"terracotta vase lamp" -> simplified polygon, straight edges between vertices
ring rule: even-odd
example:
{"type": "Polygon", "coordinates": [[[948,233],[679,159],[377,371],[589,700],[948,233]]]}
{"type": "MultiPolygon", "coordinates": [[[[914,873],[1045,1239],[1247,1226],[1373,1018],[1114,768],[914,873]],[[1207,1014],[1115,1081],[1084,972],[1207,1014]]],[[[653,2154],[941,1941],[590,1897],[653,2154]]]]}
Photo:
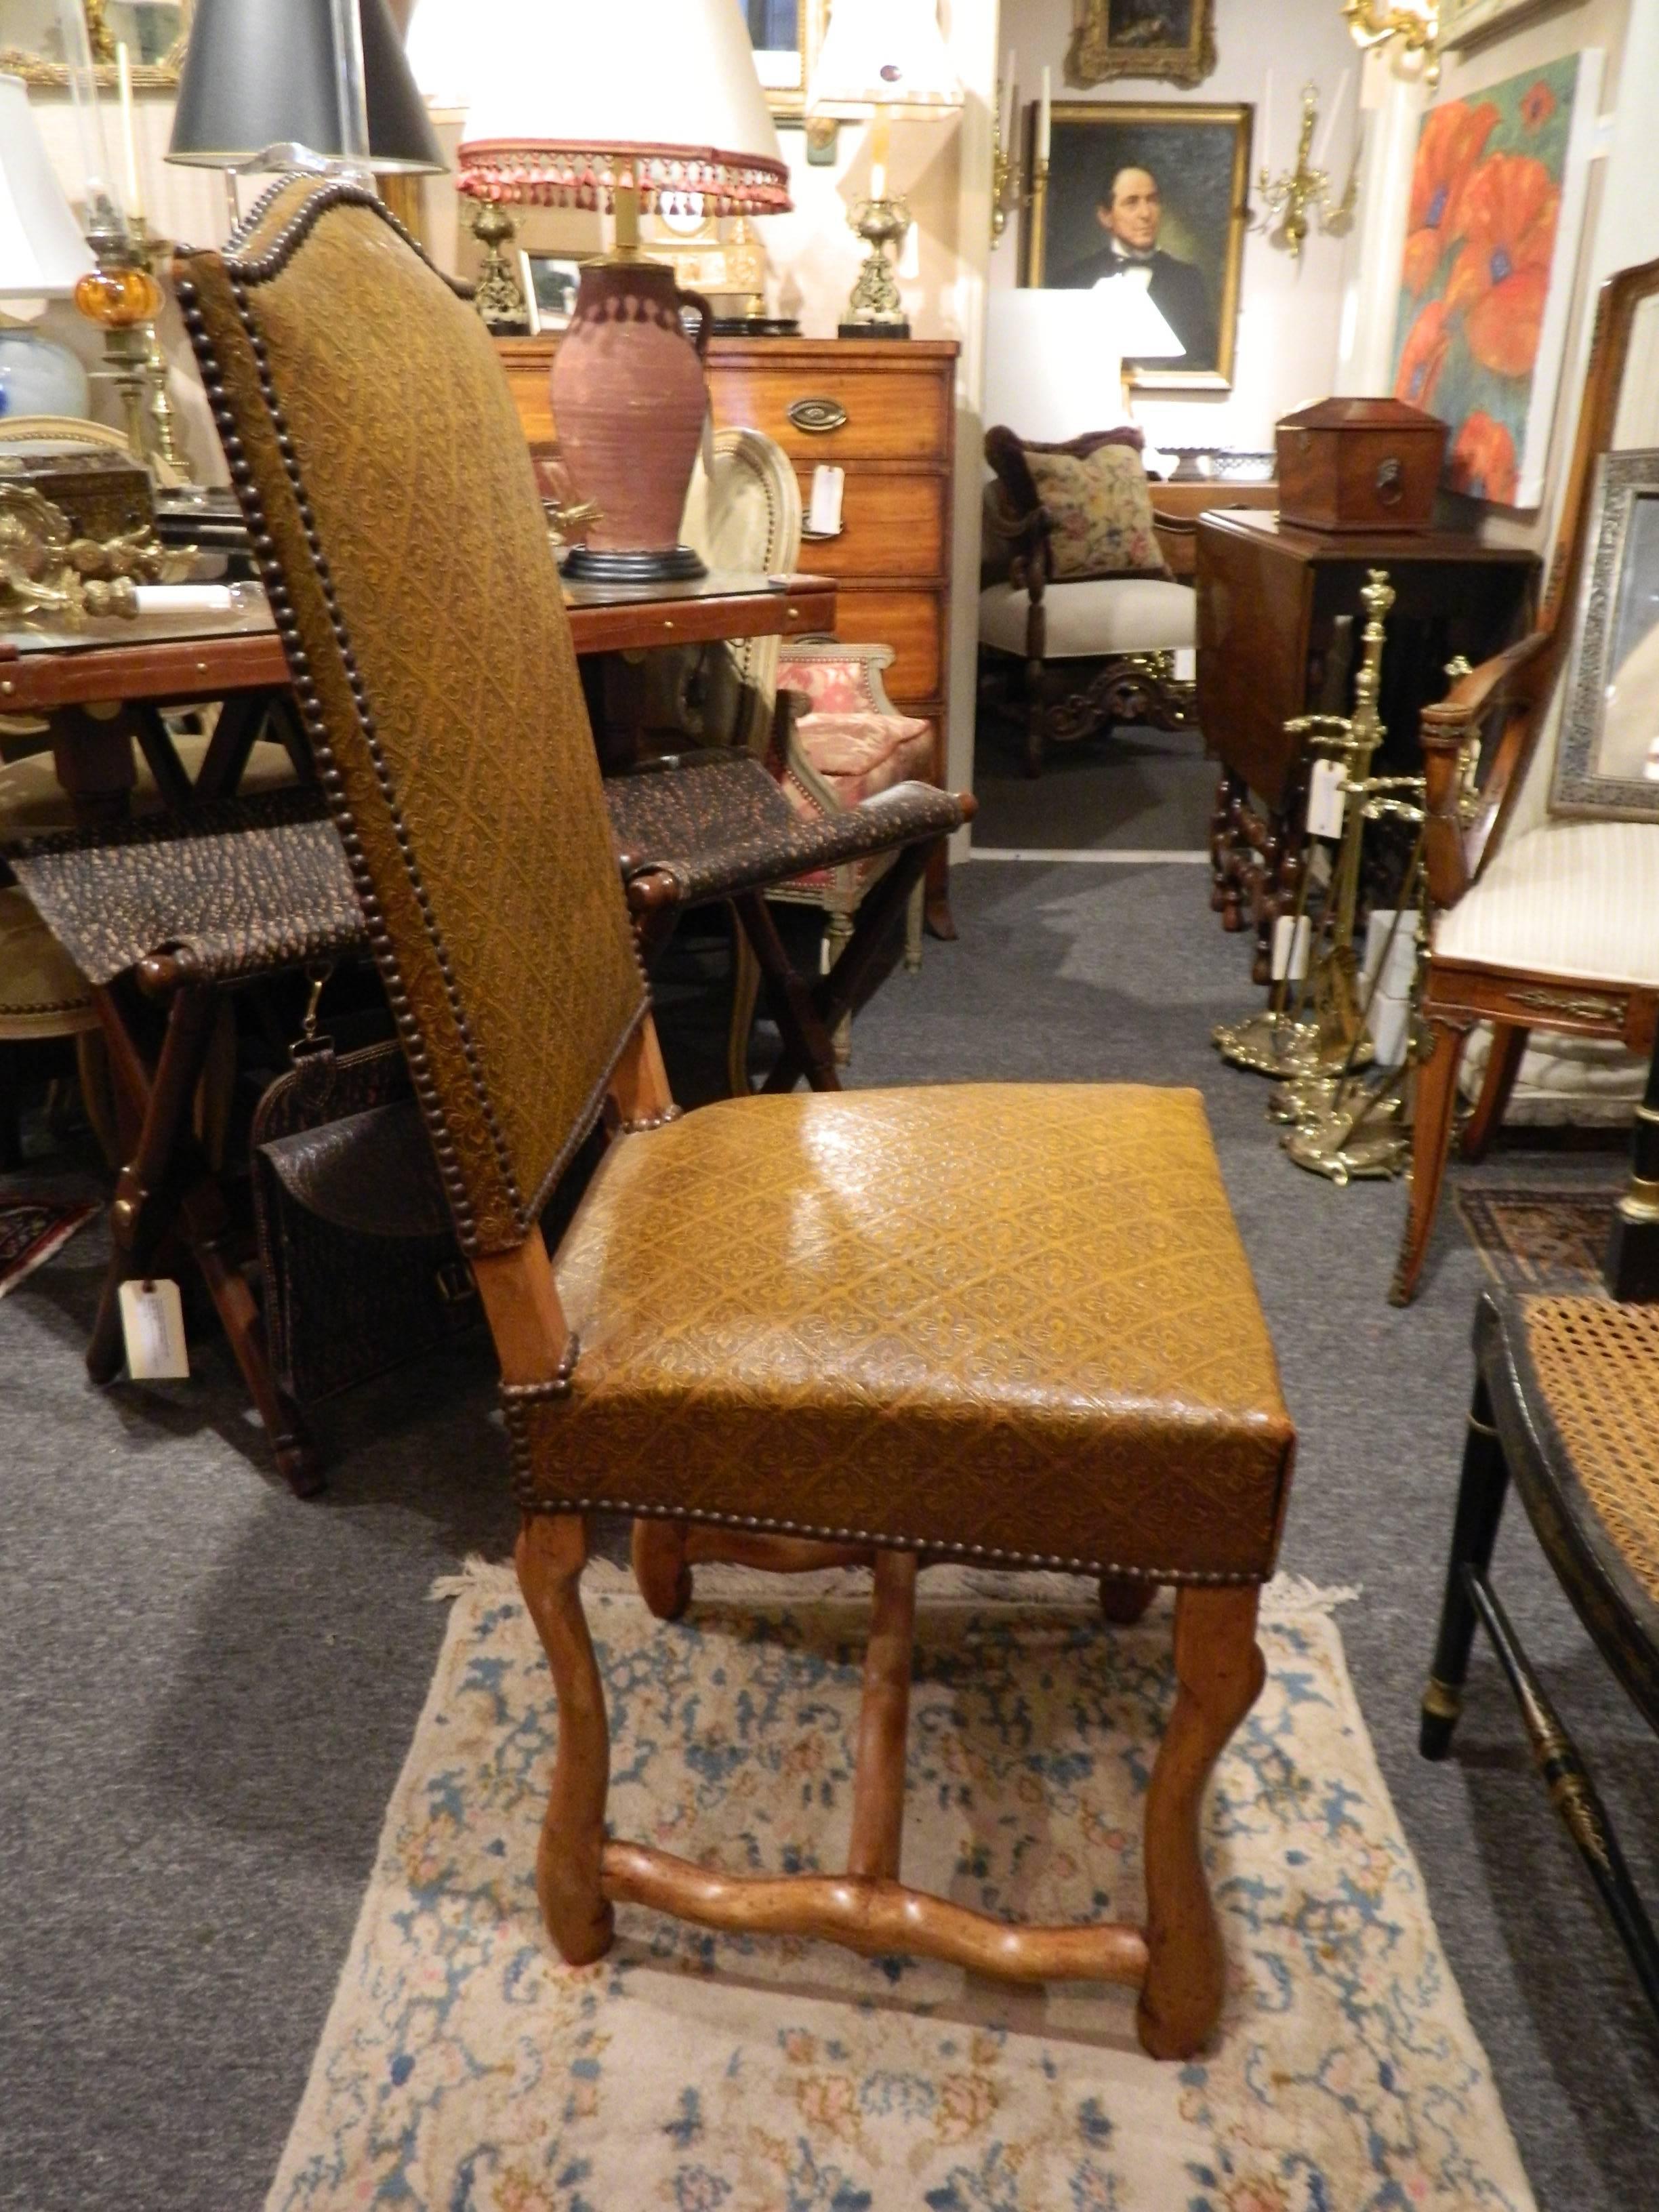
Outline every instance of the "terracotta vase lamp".
{"type": "Polygon", "coordinates": [[[460,191],[483,202],[611,210],[617,218],[615,249],[583,266],[573,319],[559,343],[551,372],[552,409],[561,453],[578,496],[596,505],[599,515],[565,560],[567,576],[647,584],[705,574],[702,561],[679,540],[679,527],[708,406],[703,361],[712,315],[707,301],[678,288],[672,269],[640,252],[639,216],[642,207],[738,216],[787,211],[787,176],[737,0],[643,0],[631,10],[596,9],[582,16],[519,0],[511,36],[499,40],[470,107],[459,157],[460,191]]]}

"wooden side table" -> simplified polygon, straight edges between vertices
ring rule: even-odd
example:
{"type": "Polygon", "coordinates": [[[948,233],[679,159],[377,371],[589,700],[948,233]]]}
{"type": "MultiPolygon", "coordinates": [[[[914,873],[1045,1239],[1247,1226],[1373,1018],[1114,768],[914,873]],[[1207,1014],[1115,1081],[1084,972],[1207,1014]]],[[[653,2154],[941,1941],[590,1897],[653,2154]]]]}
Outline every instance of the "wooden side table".
{"type": "Polygon", "coordinates": [[[1256,927],[1255,981],[1268,981],[1273,923],[1297,899],[1302,861],[1306,760],[1300,741],[1285,734],[1285,721],[1312,711],[1349,712],[1361,590],[1371,568],[1385,568],[1397,596],[1388,621],[1379,708],[1389,734],[1378,759],[1389,772],[1412,772],[1421,759],[1416,738],[1421,708],[1444,695],[1446,663],[1460,653],[1477,664],[1508,645],[1529,623],[1539,562],[1525,549],[1489,545],[1465,533],[1322,533],[1283,525],[1275,511],[1207,512],[1196,523],[1198,615],[1197,714],[1207,750],[1221,764],[1212,827],[1212,906],[1229,931],[1256,927]]]}

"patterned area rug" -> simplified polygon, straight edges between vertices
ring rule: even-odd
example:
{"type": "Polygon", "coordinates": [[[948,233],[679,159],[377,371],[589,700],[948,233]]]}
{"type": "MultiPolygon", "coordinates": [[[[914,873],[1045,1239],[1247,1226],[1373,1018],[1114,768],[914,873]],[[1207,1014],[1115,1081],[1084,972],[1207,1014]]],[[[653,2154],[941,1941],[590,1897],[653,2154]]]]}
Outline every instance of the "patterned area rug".
{"type": "Polygon", "coordinates": [[[51,1201],[31,1197],[0,1196],[0,1298],[3,1297],[49,1258],[100,1209],[95,1200],[51,1201]]]}
{"type": "Polygon", "coordinates": [[[1617,1193],[1517,1187],[1457,1188],[1455,1195],[1459,1214],[1487,1270],[1503,1288],[1513,1291],[1563,1291],[1580,1294],[1603,1291],[1602,1270],[1613,1221],[1617,1193]]]}
{"type": "MultiPolygon", "coordinates": [[[[548,1674],[514,1586],[501,1569],[472,1569],[462,1582],[426,1708],[391,1805],[367,1901],[266,2212],[386,2206],[458,2212],[1174,2212],[1529,2211],[1534,2203],[1352,1694],[1335,1622],[1316,1593],[1275,1586],[1263,1611],[1268,1686],[1217,1770],[1206,1844],[1231,1967],[1221,2037],[1202,2063],[1160,2067],[1138,2050],[1131,1993],[1092,1984],[1016,1992],[927,1961],[860,1959],[821,1944],[719,1936],[624,1908],[611,1954],[581,1971],[559,1966],[541,1935],[531,1871],[555,1731],[548,1674]]],[[[1133,1630],[1108,1630],[1074,1581],[1031,1597],[1030,1578],[924,1577],[911,1726],[904,1876],[983,1908],[1053,1919],[1142,1915],[1139,1846],[1148,1753],[1172,1694],[1167,1601],[1133,1630]]],[[[653,1622],[619,1570],[590,1567],[586,1587],[614,1729],[611,1814],[617,1831],[741,1870],[839,1864],[846,1835],[865,1605],[819,1589],[787,1601],[731,1570],[677,1628],[653,1622]]]]}

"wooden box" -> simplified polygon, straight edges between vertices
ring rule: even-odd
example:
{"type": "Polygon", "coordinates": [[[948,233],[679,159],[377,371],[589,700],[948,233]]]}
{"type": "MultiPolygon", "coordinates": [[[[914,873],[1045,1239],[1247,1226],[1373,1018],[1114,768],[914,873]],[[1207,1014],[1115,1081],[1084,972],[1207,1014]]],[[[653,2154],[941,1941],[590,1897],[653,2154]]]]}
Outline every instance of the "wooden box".
{"type": "Polygon", "coordinates": [[[1435,498],[1449,428],[1439,419],[1391,398],[1336,397],[1288,416],[1275,426],[1279,513],[1285,525],[1324,532],[1425,532],[1432,528],[1435,498]]]}

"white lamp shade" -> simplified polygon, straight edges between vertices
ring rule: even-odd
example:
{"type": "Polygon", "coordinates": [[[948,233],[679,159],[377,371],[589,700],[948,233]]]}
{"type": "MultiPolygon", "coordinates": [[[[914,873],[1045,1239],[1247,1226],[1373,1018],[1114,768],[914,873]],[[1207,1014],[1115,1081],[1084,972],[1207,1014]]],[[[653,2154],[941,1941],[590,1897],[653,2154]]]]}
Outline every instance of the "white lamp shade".
{"type": "Polygon", "coordinates": [[[964,92],[939,28],[935,0],[836,0],[809,91],[809,111],[816,114],[860,113],[878,104],[919,111],[960,108],[964,92]]]}
{"type": "Polygon", "coordinates": [[[20,77],[0,74],[0,297],[66,297],[94,259],[50,163],[20,77]]]}
{"type": "Polygon", "coordinates": [[[1149,296],[1150,271],[1134,268],[1099,281],[1091,289],[1094,300],[1105,313],[1112,348],[1121,357],[1134,360],[1177,357],[1185,354],[1185,346],[1149,296]]]}
{"type": "Polygon", "coordinates": [[[474,87],[490,70],[489,22],[477,0],[416,0],[405,39],[405,54],[417,88],[431,108],[464,112],[471,106],[474,87]]]}
{"type": "MultiPolygon", "coordinates": [[[[701,196],[722,212],[781,212],[788,209],[787,173],[738,0],[491,0],[487,40],[480,41],[475,9],[469,27],[473,41],[471,96],[459,152],[460,186],[475,196],[591,206],[610,204],[617,181],[632,179],[647,205],[701,196]]],[[[428,10],[454,0],[424,0],[428,10]]]]}
{"type": "Polygon", "coordinates": [[[1109,321],[1093,290],[995,289],[988,293],[983,419],[988,425],[1006,424],[1025,440],[1061,441],[1124,422],[1120,357],[1109,321]]]}

